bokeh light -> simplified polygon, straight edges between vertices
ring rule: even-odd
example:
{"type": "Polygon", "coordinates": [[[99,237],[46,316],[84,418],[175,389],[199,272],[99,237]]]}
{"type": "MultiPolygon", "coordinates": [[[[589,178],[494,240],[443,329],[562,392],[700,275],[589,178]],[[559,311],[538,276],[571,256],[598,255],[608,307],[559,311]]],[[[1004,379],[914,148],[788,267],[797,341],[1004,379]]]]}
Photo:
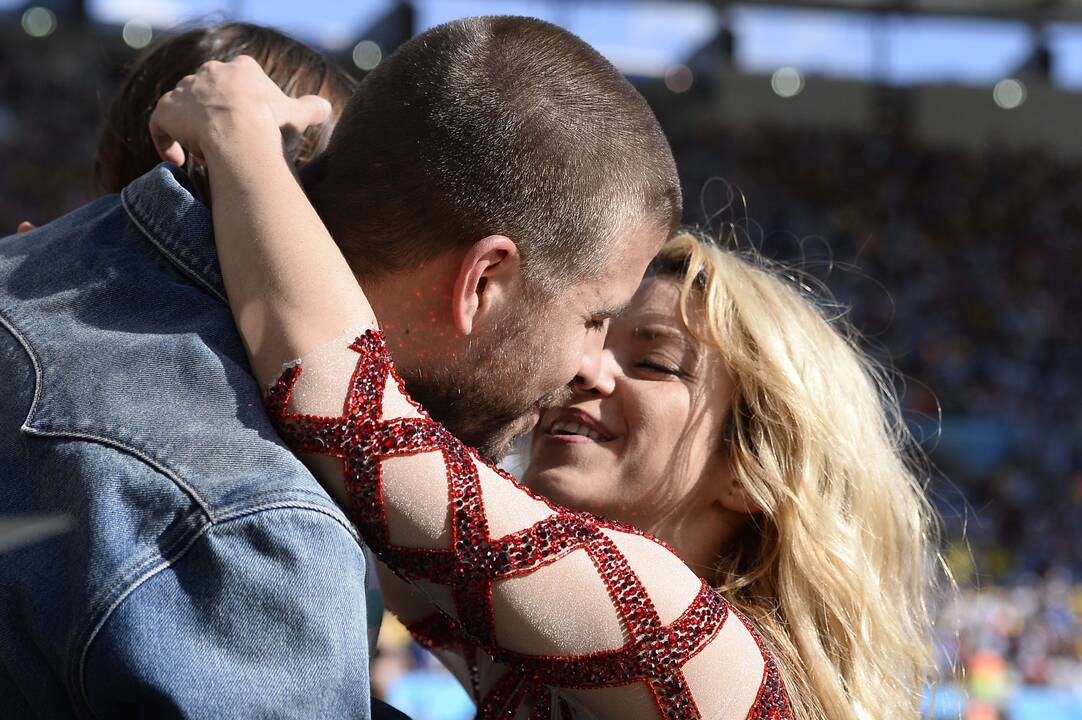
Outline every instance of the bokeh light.
{"type": "Polygon", "coordinates": [[[369,71],[377,67],[382,60],[382,51],[380,47],[376,42],[369,40],[362,40],[354,47],[352,55],[354,64],[360,69],[364,71],[369,71]]]}
{"type": "Polygon", "coordinates": [[[124,42],[130,47],[137,49],[141,49],[147,47],[151,42],[153,38],[153,30],[150,24],[143,20],[139,19],[131,19],[123,26],[122,35],[124,42]]]}
{"type": "Polygon", "coordinates": [[[694,78],[692,71],[687,66],[681,65],[676,65],[668,70],[664,77],[664,83],[669,90],[674,93],[683,93],[688,91],[693,86],[694,78]]]}
{"type": "Polygon", "coordinates": [[[40,38],[49,36],[57,29],[57,20],[55,14],[47,8],[35,6],[29,8],[23,13],[21,21],[23,30],[30,36],[40,38]]]}
{"type": "Polygon", "coordinates": [[[1017,108],[1025,102],[1027,95],[1027,90],[1025,85],[1019,80],[1012,78],[1008,78],[998,82],[993,89],[993,100],[998,107],[1008,110],[1017,108]]]}
{"type": "Polygon", "coordinates": [[[797,69],[790,67],[782,67],[774,72],[771,79],[771,86],[774,92],[779,96],[785,98],[793,97],[801,93],[804,88],[805,81],[802,73],[797,69]]]}

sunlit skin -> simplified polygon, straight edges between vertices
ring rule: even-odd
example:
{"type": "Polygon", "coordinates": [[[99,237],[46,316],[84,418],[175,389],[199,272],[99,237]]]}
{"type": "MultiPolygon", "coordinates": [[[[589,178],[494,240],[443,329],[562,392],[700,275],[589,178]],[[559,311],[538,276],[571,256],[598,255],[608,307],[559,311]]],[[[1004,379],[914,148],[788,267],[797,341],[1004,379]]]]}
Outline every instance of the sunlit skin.
{"type": "Polygon", "coordinates": [[[632,524],[667,541],[696,572],[708,578],[718,554],[737,531],[745,525],[755,509],[730,472],[722,433],[733,392],[733,379],[716,349],[697,342],[679,315],[679,284],[666,278],[650,278],[644,281],[625,312],[611,321],[596,381],[579,383],[570,404],[544,413],[530,441],[530,463],[523,480],[528,487],[562,504],[632,524]]]}
{"type": "Polygon", "coordinates": [[[510,239],[496,236],[479,241],[473,248],[436,258],[420,267],[363,287],[385,332],[399,370],[414,393],[438,419],[444,420],[462,439],[475,442],[488,457],[498,457],[512,440],[534,427],[544,406],[563,403],[574,378],[591,385],[597,380],[607,321],[625,307],[639,284],[649,262],[666,236],[655,222],[643,221],[618,236],[599,276],[569,288],[558,297],[538,305],[525,297],[516,245],[510,239]],[[454,395],[437,399],[440,388],[450,388],[454,395]],[[427,380],[430,393],[418,392],[427,380]]]}

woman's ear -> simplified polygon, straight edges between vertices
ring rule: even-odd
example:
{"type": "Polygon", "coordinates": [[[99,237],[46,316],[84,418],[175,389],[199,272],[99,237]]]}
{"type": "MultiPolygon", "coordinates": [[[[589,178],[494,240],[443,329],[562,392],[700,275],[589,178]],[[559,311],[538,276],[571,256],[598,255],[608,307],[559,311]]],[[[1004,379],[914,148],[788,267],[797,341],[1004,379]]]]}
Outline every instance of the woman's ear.
{"type": "Polygon", "coordinates": [[[515,289],[519,285],[520,257],[516,244],[506,236],[492,235],[476,242],[465,251],[459,264],[452,291],[452,317],[456,330],[465,336],[471,334],[480,319],[498,305],[513,300],[515,289]]]}
{"type": "Polygon", "coordinates": [[[717,500],[724,508],[733,512],[744,514],[753,514],[761,512],[761,508],[748,492],[737,476],[731,469],[727,469],[721,480],[717,500]]]}

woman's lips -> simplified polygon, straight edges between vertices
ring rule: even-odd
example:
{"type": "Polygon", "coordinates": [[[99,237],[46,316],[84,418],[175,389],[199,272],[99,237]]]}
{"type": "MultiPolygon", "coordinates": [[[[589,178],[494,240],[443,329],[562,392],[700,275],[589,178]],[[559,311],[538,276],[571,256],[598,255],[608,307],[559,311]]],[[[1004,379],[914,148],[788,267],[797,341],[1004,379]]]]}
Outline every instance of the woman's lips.
{"type": "Polygon", "coordinates": [[[602,443],[609,442],[615,438],[607,427],[597,419],[581,411],[574,409],[566,409],[556,413],[552,419],[546,424],[544,433],[546,437],[558,442],[573,444],[582,443],[602,443]]]}

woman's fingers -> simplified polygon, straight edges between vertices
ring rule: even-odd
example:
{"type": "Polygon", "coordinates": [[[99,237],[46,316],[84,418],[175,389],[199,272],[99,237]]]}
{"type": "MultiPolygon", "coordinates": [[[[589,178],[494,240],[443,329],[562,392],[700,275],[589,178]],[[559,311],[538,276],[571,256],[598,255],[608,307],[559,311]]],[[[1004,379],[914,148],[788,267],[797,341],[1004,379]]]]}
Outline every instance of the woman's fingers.
{"type": "Polygon", "coordinates": [[[177,91],[173,91],[163,96],[158,102],[150,118],[149,129],[151,137],[159,156],[163,160],[180,166],[184,165],[185,155],[184,150],[176,137],[176,126],[181,119],[177,116],[179,109],[169,98],[177,91]]]}
{"type": "Polygon", "coordinates": [[[274,128],[287,134],[299,134],[310,126],[323,123],[330,117],[332,108],[329,102],[319,96],[289,97],[267,76],[260,65],[251,57],[242,55],[227,63],[212,61],[203,64],[196,73],[181,80],[177,87],[160,98],[150,118],[150,133],[159,156],[166,161],[182,166],[188,156],[199,162],[208,148],[223,137],[234,137],[245,128],[261,128],[269,132],[274,128]]]}
{"type": "Polygon", "coordinates": [[[158,101],[149,121],[149,130],[156,149],[162,160],[181,166],[185,161],[185,147],[191,152],[196,142],[196,137],[192,130],[202,124],[201,118],[193,117],[199,110],[192,91],[197,78],[196,74],[190,74],[181,79],[173,90],[164,94],[158,101]]]}
{"type": "Polygon", "coordinates": [[[332,105],[328,100],[316,95],[307,95],[294,99],[283,96],[282,117],[278,117],[280,126],[284,129],[296,133],[301,133],[310,126],[322,124],[330,118],[332,110],[332,105]]]}

